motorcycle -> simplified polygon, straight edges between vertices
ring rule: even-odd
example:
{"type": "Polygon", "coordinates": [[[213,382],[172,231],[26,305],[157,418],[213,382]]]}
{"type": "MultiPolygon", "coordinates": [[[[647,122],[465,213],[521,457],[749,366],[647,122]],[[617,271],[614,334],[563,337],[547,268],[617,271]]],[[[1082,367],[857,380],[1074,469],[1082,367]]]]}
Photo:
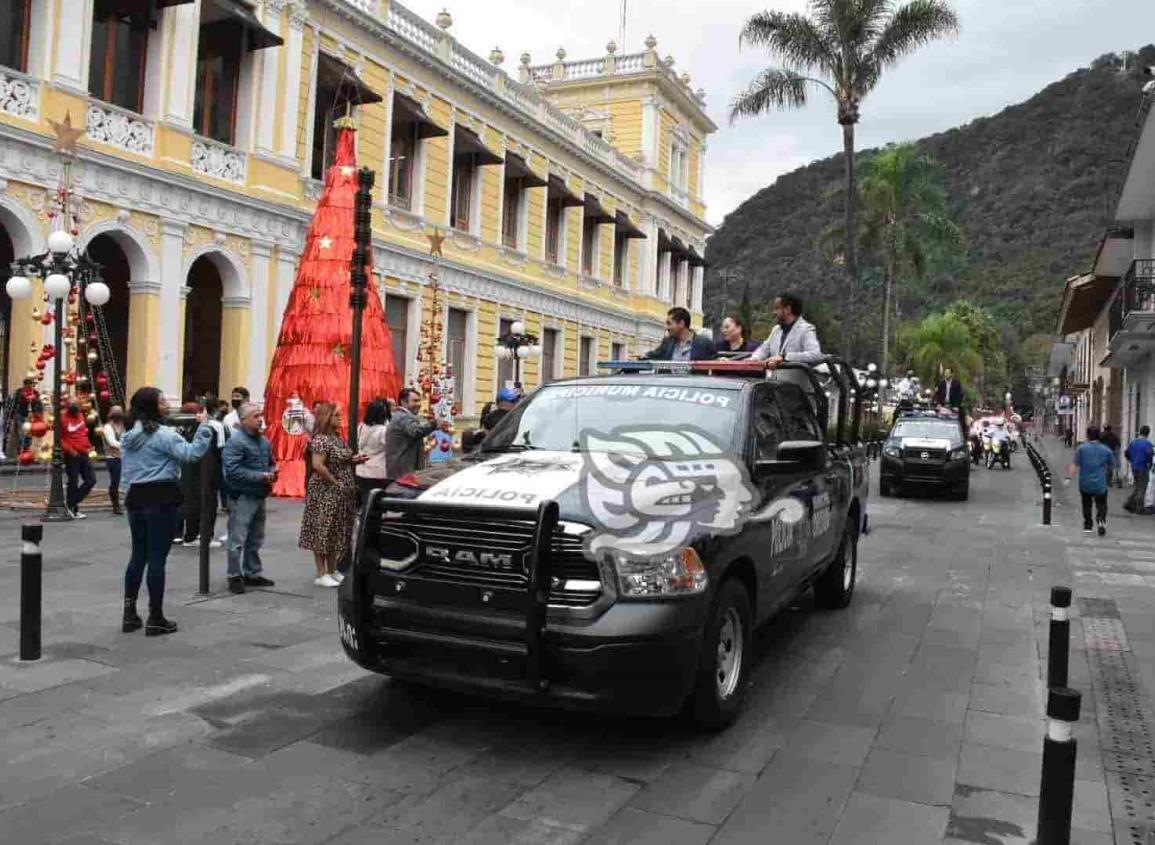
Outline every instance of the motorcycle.
{"type": "Polygon", "coordinates": [[[1010,469],[1010,449],[1007,441],[996,441],[991,438],[986,438],[985,443],[986,469],[992,469],[996,464],[1001,464],[1003,468],[1010,469]]]}
{"type": "Polygon", "coordinates": [[[976,434],[970,437],[970,449],[972,464],[976,466],[980,465],[983,460],[984,451],[983,440],[981,436],[976,434]]]}

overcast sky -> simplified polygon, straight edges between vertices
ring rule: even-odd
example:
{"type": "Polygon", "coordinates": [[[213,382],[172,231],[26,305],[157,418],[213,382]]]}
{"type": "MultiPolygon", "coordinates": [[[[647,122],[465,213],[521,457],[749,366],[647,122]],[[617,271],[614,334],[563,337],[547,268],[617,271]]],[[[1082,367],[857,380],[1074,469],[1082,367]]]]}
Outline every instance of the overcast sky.
{"type": "MultiPolygon", "coordinates": [[[[899,64],[863,104],[858,136],[859,148],[922,137],[998,111],[1023,99],[1104,53],[1135,49],[1155,40],[1155,0],[954,0],[963,27],[959,37],[935,44],[899,64]]],[[[710,221],[716,224],[746,198],[790,170],[841,151],[841,136],[828,95],[815,95],[807,108],[743,121],[731,128],[727,119],[727,104],[769,60],[759,50],[737,50],[738,34],[746,15],[765,8],[804,12],[806,0],[774,0],[765,4],[752,0],[627,0],[627,25],[624,52],[639,52],[648,33],[658,38],[658,53],[675,57],[675,70],[692,74],[692,86],[706,89],[708,111],[720,130],[708,141],[706,197],[710,221]]],[[[564,45],[569,59],[601,57],[610,38],[618,39],[622,0],[466,0],[401,0],[429,20],[446,7],[455,19],[451,32],[468,47],[485,58],[496,45],[506,54],[505,70],[514,75],[521,51],[530,50],[535,64],[551,61],[558,47],[564,45]]]]}

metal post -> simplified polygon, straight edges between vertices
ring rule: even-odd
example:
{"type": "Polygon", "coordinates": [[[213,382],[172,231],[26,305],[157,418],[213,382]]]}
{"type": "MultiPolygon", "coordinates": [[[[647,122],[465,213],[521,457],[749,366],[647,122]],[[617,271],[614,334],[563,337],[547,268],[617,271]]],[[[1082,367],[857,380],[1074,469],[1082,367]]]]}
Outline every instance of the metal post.
{"type": "Polygon", "coordinates": [[[1071,587],[1051,587],[1051,627],[1050,640],[1047,646],[1047,688],[1065,687],[1067,683],[1067,665],[1070,659],[1071,639],[1071,587]]]}
{"type": "MultiPolygon", "coordinates": [[[[61,395],[63,387],[62,382],[62,358],[65,353],[63,343],[63,322],[67,318],[68,300],[67,296],[54,302],[54,335],[55,353],[53,357],[53,387],[52,400],[53,416],[53,442],[49,498],[42,521],[49,522],[66,521],[72,519],[65,500],[63,475],[64,463],[62,444],[63,436],[62,406],[61,395]]],[[[67,270],[58,259],[54,259],[53,272],[66,272],[67,270]]],[[[84,331],[85,327],[81,326],[78,331],[84,331]]]]}
{"type": "Polygon", "coordinates": [[[350,305],[353,314],[351,367],[348,412],[348,443],[353,452],[358,450],[357,438],[360,404],[360,381],[362,358],[362,334],[363,314],[367,302],[368,268],[371,258],[371,224],[372,190],[376,172],[363,166],[358,173],[358,186],[355,198],[354,213],[354,234],[355,244],[351,260],[351,283],[350,305]]]}
{"type": "Polygon", "coordinates": [[[206,596],[210,594],[210,544],[213,540],[215,516],[218,498],[211,482],[211,473],[220,471],[212,448],[200,460],[201,484],[199,492],[201,501],[199,533],[200,538],[199,547],[198,595],[206,596]]]}
{"type": "Polygon", "coordinates": [[[1048,526],[1052,524],[1052,486],[1049,474],[1043,482],[1043,490],[1042,519],[1043,525],[1048,526]]]}
{"type": "Polygon", "coordinates": [[[1081,693],[1064,687],[1049,690],[1047,708],[1047,733],[1044,741],[1036,841],[1037,845],[1069,845],[1070,839],[1076,763],[1077,742],[1073,735],[1073,728],[1080,715],[1081,693]]]}
{"type": "Polygon", "coordinates": [[[39,660],[41,655],[42,558],[41,545],[44,527],[40,524],[29,523],[21,525],[21,582],[20,593],[21,605],[19,658],[23,661],[39,660]]]}

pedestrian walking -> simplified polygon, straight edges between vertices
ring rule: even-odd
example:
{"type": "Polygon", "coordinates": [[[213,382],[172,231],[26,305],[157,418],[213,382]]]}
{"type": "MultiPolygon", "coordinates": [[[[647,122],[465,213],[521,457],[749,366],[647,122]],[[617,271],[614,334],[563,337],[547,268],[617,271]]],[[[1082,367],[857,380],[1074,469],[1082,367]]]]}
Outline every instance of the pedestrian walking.
{"type": "Polygon", "coordinates": [[[132,542],[132,552],[126,569],[124,607],[122,630],[127,633],[145,627],[146,636],[170,634],[177,630],[177,624],[165,618],[163,611],[166,562],[180,518],[180,465],[198,461],[212,445],[213,433],[199,414],[198,427],[191,443],[186,441],[177,430],[162,424],[169,411],[167,400],[157,387],[142,387],[131,398],[126,432],[121,439],[123,478],[127,491],[125,499],[132,542]],[[146,571],[149,596],[149,617],[143,624],[136,610],[136,602],[146,571]]]}
{"type": "Polygon", "coordinates": [[[1069,485],[1073,475],[1078,472],[1084,524],[1084,533],[1091,533],[1093,529],[1092,516],[1092,502],[1095,508],[1095,522],[1100,537],[1106,534],[1108,475],[1115,467],[1115,459],[1110,449],[1100,442],[1100,431],[1095,425],[1087,428],[1087,440],[1076,449],[1072,462],[1068,468],[1064,484],[1069,485]]]}
{"type": "Polygon", "coordinates": [[[110,408],[107,420],[99,430],[104,444],[105,463],[108,473],[108,491],[114,515],[123,515],[120,499],[120,485],[122,465],[121,450],[121,440],[125,432],[123,407],[115,405],[110,408]]]}
{"type": "Polygon", "coordinates": [[[273,587],[274,582],[263,575],[260,551],[265,536],[266,502],[279,471],[273,461],[270,444],[262,433],[262,409],[254,403],[243,403],[238,410],[239,426],[232,434],[225,446],[223,459],[230,497],[228,525],[227,574],[229,590],[242,595],[247,587],[273,587]]]}
{"type": "Polygon", "coordinates": [[[312,472],[307,483],[305,505],[298,546],[314,553],[316,572],[315,585],[325,587],[337,587],[344,577],[336,571],[336,565],[347,555],[355,516],[356,485],[354,468],[356,463],[363,462],[363,457],[355,455],[339,437],[341,416],[336,404],[323,402],[316,406],[314,432],[309,442],[312,472]]]}
{"type": "Polygon", "coordinates": [[[424,455],[424,441],[439,425],[434,419],[420,420],[417,415],[422,399],[420,392],[414,388],[403,388],[399,395],[399,404],[388,426],[386,437],[386,457],[388,478],[399,478],[422,467],[424,455]]]}
{"type": "Polygon", "coordinates": [[[61,419],[63,431],[61,445],[64,456],[67,479],[66,506],[73,519],[85,519],[87,515],[80,511],[80,505],[95,486],[96,481],[89,454],[92,448],[88,430],[88,423],[77,402],[73,401],[68,406],[61,419]]]}
{"type": "Polygon", "coordinates": [[[358,448],[365,461],[357,465],[355,469],[359,501],[364,502],[371,491],[382,487],[388,478],[386,458],[386,436],[389,419],[387,405],[378,399],[367,406],[365,418],[358,428],[358,448]]]}
{"type": "Polygon", "coordinates": [[[1140,428],[1139,435],[1128,444],[1125,455],[1130,464],[1134,483],[1132,491],[1124,507],[1128,512],[1137,513],[1143,510],[1153,456],[1155,456],[1155,449],[1149,439],[1150,427],[1145,425],[1140,428]]]}

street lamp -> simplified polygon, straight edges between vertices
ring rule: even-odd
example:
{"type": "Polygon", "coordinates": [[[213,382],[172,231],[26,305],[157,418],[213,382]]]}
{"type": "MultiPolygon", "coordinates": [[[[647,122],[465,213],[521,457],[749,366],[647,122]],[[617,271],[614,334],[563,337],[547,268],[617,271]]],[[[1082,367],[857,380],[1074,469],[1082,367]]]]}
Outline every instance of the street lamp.
{"type": "Polygon", "coordinates": [[[54,230],[47,238],[47,252],[16,259],[11,265],[12,275],[6,284],[6,292],[12,300],[30,298],[32,291],[31,277],[43,277],[45,295],[52,304],[54,313],[53,384],[52,397],[53,421],[53,442],[49,499],[42,521],[49,522],[70,520],[72,516],[67,507],[64,494],[62,441],[63,437],[62,407],[64,391],[62,381],[62,358],[64,354],[63,329],[74,284],[81,290],[90,305],[98,307],[107,303],[110,297],[109,287],[100,279],[100,265],[75,249],[74,237],[64,228],[54,230]]]}
{"type": "Polygon", "coordinates": [[[524,321],[519,320],[512,322],[509,332],[496,338],[495,353],[499,360],[512,360],[514,367],[514,379],[515,385],[520,387],[521,380],[520,373],[521,361],[531,359],[541,359],[543,351],[536,336],[526,333],[524,321]]]}

